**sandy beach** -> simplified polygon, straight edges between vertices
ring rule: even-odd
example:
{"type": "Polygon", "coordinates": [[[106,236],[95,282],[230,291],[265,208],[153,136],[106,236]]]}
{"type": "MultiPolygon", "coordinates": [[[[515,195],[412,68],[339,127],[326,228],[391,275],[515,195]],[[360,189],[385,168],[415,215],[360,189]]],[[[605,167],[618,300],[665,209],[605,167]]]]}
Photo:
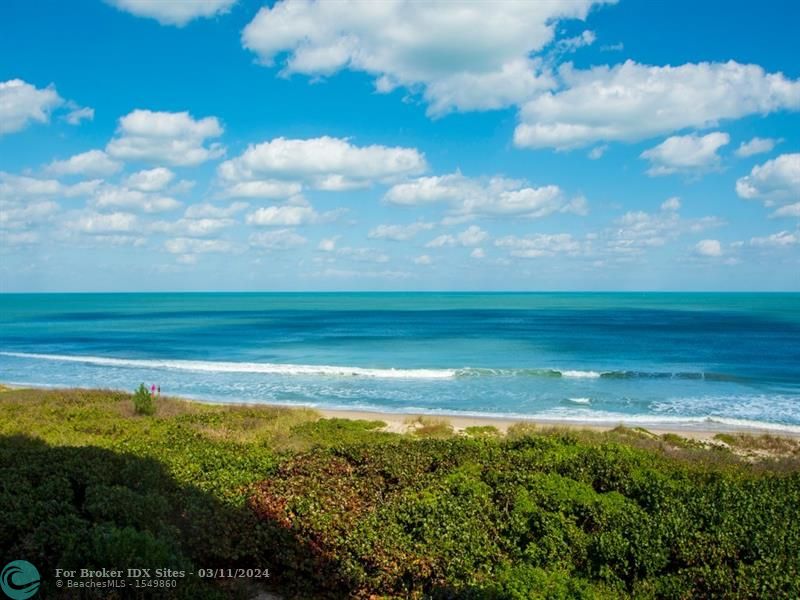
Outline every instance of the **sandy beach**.
{"type": "MultiPolygon", "coordinates": [[[[511,426],[521,423],[531,424],[539,428],[562,428],[578,430],[607,431],[621,425],[632,427],[642,427],[653,434],[661,435],[670,433],[697,440],[709,440],[719,433],[741,433],[751,435],[771,435],[783,437],[800,438],[800,432],[777,427],[747,427],[716,423],[674,426],[652,426],[621,422],[617,423],[605,423],[558,420],[508,418],[489,416],[478,416],[444,415],[420,415],[424,418],[434,421],[444,421],[450,424],[455,432],[461,432],[469,427],[492,426],[504,434],[511,426]]],[[[366,420],[380,420],[388,424],[384,430],[397,433],[413,432],[419,415],[385,412],[314,408],[326,418],[336,418],[366,420]]]]}

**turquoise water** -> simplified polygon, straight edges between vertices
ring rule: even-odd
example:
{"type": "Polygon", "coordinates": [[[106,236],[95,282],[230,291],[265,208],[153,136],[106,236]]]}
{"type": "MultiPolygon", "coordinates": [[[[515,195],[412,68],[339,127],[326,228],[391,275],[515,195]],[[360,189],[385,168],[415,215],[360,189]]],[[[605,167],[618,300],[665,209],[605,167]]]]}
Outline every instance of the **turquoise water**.
{"type": "Polygon", "coordinates": [[[161,386],[162,392],[221,402],[265,402],[388,411],[506,415],[600,422],[763,425],[800,430],[800,294],[519,293],[350,293],[232,294],[0,294],[0,381],[28,384],[132,389],[142,382],[161,386]]]}

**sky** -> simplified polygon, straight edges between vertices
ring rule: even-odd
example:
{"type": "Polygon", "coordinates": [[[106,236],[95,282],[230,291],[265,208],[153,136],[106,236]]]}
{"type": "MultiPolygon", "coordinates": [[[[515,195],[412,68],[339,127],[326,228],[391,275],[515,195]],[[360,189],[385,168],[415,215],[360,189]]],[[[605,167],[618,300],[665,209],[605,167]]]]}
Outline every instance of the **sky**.
{"type": "Polygon", "coordinates": [[[0,6],[0,292],[84,291],[491,290],[620,290],[799,291],[800,282],[800,2],[655,2],[578,0],[461,2],[253,0],[5,0],[0,6]]]}

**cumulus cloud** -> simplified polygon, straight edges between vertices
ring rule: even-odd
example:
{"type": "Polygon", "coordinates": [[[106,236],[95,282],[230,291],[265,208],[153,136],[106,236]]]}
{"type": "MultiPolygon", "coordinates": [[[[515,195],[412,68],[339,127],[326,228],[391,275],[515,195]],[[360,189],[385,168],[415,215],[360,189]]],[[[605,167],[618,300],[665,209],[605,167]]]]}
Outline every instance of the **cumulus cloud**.
{"type": "Polygon", "coordinates": [[[5,200],[0,200],[0,229],[4,230],[15,229],[26,229],[44,222],[51,220],[55,214],[59,212],[60,208],[58,204],[49,200],[41,200],[29,201],[24,203],[5,200]]]}
{"type": "Polygon", "coordinates": [[[148,193],[138,190],[125,187],[106,184],[95,191],[92,197],[93,204],[99,208],[126,208],[151,213],[166,212],[180,207],[182,203],[171,197],[148,193]]]}
{"type": "Polygon", "coordinates": [[[688,63],[677,67],[643,65],[629,60],[614,66],[596,66],[586,70],[575,69],[571,64],[563,65],[559,71],[560,90],[541,94],[524,104],[520,113],[520,122],[514,133],[515,144],[520,147],[570,149],[607,141],[638,141],[689,127],[702,128],[714,126],[721,120],[739,118],[752,114],[765,114],[784,109],[800,110],[800,81],[788,79],[782,73],[766,73],[760,66],[739,64],[733,61],[725,63],[688,63]]]}
{"type": "Polygon", "coordinates": [[[79,107],[73,104],[69,113],[66,114],[63,118],[69,125],[78,125],[85,120],[90,121],[94,119],[95,112],[93,108],[87,107],[79,107]]]}
{"type": "Polygon", "coordinates": [[[398,177],[419,174],[426,169],[425,157],[414,148],[388,147],[379,145],[355,146],[346,139],[325,136],[311,139],[294,139],[278,138],[248,147],[246,151],[236,158],[225,161],[219,166],[218,173],[230,196],[245,195],[274,197],[280,194],[296,194],[298,183],[320,190],[343,190],[364,187],[378,181],[390,181],[398,177]]]}
{"type": "Polygon", "coordinates": [[[126,232],[130,232],[138,227],[138,218],[134,214],[122,212],[117,212],[104,214],[93,212],[88,212],[71,221],[65,222],[65,228],[74,232],[92,234],[100,234],[126,232]]]}
{"type": "Polygon", "coordinates": [[[158,162],[180,166],[194,166],[209,160],[221,157],[225,151],[219,143],[212,143],[206,146],[206,140],[219,137],[223,132],[223,128],[216,117],[207,117],[196,120],[187,112],[159,112],[137,109],[121,118],[117,130],[116,137],[108,143],[106,150],[112,157],[128,161],[158,162]]]}
{"type": "Polygon", "coordinates": [[[195,219],[187,218],[183,218],[173,222],[158,221],[151,224],[148,228],[150,231],[177,236],[200,237],[206,237],[217,234],[222,230],[234,225],[236,221],[226,218],[201,218],[195,219]]]}
{"type": "Polygon", "coordinates": [[[687,173],[704,171],[718,166],[720,161],[718,150],[729,143],[730,139],[728,133],[713,132],[703,136],[695,134],[670,137],[660,144],[643,152],[639,157],[649,160],[651,165],[647,172],[650,176],[666,175],[680,172],[687,173]]]}
{"type": "Polygon", "coordinates": [[[665,201],[661,204],[660,208],[665,211],[678,211],[681,207],[681,203],[679,197],[670,197],[665,201]]]}
{"type": "Polygon", "coordinates": [[[0,83],[0,135],[19,131],[27,127],[31,122],[48,123],[53,110],[64,103],[53,85],[43,88],[37,88],[33,85],[19,79],[13,79],[0,83]]]}
{"type": "Polygon", "coordinates": [[[521,216],[531,218],[541,218],[557,212],[569,212],[582,215],[587,213],[587,204],[585,199],[580,196],[569,200],[558,186],[551,185],[535,188],[526,186],[524,182],[498,177],[487,180],[469,178],[457,173],[441,176],[423,177],[393,186],[386,192],[385,199],[390,203],[402,205],[416,205],[441,202],[448,203],[454,214],[465,216],[521,216]]]}
{"type": "Polygon", "coordinates": [[[182,27],[192,20],[199,18],[207,18],[228,12],[237,0],[106,0],[107,3],[123,11],[128,12],[136,16],[156,19],[161,25],[171,25],[182,27]]]}
{"type": "Polygon", "coordinates": [[[112,159],[103,150],[92,150],[71,156],[65,160],[56,160],[50,163],[46,168],[46,172],[58,175],[68,175],[109,176],[119,171],[122,167],[121,163],[112,159]]]}
{"type": "Polygon", "coordinates": [[[800,201],[795,203],[786,205],[779,208],[772,213],[771,213],[770,217],[774,218],[789,217],[795,217],[800,218],[800,201]]]}
{"type": "Polygon", "coordinates": [[[704,239],[696,243],[694,250],[697,255],[705,257],[718,257],[722,255],[722,248],[719,240],[713,239],[704,239]]]}
{"type": "Polygon", "coordinates": [[[0,248],[7,247],[37,244],[40,239],[39,233],[27,231],[19,232],[10,232],[4,231],[1,238],[2,244],[0,248]]]}
{"type": "MultiPolygon", "coordinates": [[[[301,73],[311,76],[326,76],[343,69],[366,72],[374,76],[377,91],[388,92],[401,86],[414,91],[419,89],[429,104],[428,114],[439,115],[452,111],[496,109],[516,104],[552,84],[540,61],[530,56],[553,41],[558,22],[565,19],[584,19],[592,6],[599,3],[592,0],[555,0],[548,2],[526,2],[514,0],[486,0],[467,3],[427,3],[408,0],[313,2],[302,0],[284,0],[271,7],[263,7],[242,33],[242,45],[256,53],[263,64],[270,65],[283,57],[283,74],[301,73]]],[[[588,43],[589,33],[580,43],[588,43]]]]}
{"type": "Polygon", "coordinates": [[[800,198],[800,152],[791,154],[783,154],[760,165],[754,166],[749,175],[738,179],[736,183],[736,191],[739,196],[745,199],[761,199],[769,206],[778,202],[793,201],[800,198]]]}
{"type": "Polygon", "coordinates": [[[356,248],[350,247],[344,247],[336,249],[336,255],[358,262],[363,262],[386,263],[390,260],[388,255],[373,248],[363,247],[356,248]]]}
{"type": "Polygon", "coordinates": [[[433,229],[433,223],[425,222],[417,222],[407,225],[390,225],[382,224],[370,230],[368,234],[368,238],[373,239],[383,239],[393,241],[405,241],[411,239],[422,231],[433,229]]]}
{"type": "Polygon", "coordinates": [[[312,224],[317,222],[321,219],[321,215],[314,210],[311,205],[296,205],[274,206],[259,209],[246,216],[246,223],[250,225],[269,226],[296,226],[312,224]]]}
{"type": "Polygon", "coordinates": [[[158,167],[153,169],[137,171],[126,178],[126,186],[144,192],[154,192],[162,190],[174,179],[174,173],[169,169],[162,167],[158,167]]]}
{"type": "Polygon", "coordinates": [[[167,251],[173,254],[180,254],[184,255],[188,254],[211,253],[228,253],[235,250],[235,245],[228,241],[217,239],[199,239],[184,237],[179,237],[166,240],[164,246],[167,251]]]}
{"type": "Polygon", "coordinates": [[[251,246],[270,250],[288,250],[302,246],[307,243],[307,239],[291,229],[280,229],[271,231],[259,232],[254,234],[249,237],[249,242],[251,246]]]}
{"type": "Polygon", "coordinates": [[[755,137],[746,142],[742,142],[736,151],[736,155],[740,157],[747,157],[758,154],[770,152],[780,141],[772,138],[765,138],[755,137]]]}
{"type": "Polygon", "coordinates": [[[647,248],[663,246],[669,241],[688,233],[697,233],[720,226],[725,223],[721,219],[711,216],[692,219],[685,219],[679,214],[680,202],[678,198],[673,197],[662,203],[660,211],[653,212],[637,211],[629,211],[616,220],[612,229],[606,233],[606,250],[616,254],[639,254],[647,248]]]}
{"type": "Polygon", "coordinates": [[[433,263],[432,258],[428,255],[422,255],[415,257],[413,260],[414,264],[421,265],[429,265],[433,263]]]}
{"type": "Polygon", "coordinates": [[[84,181],[71,185],[66,185],[54,179],[45,179],[34,177],[16,175],[0,171],[0,200],[6,200],[15,202],[40,197],[62,196],[68,198],[76,197],[93,193],[103,183],[99,180],[84,181]]]}
{"type": "Polygon", "coordinates": [[[598,160],[604,155],[608,148],[608,144],[602,144],[591,149],[589,153],[588,152],[588,157],[592,160],[598,160]]]}
{"type": "Polygon", "coordinates": [[[508,249],[511,256],[522,258],[540,258],[562,254],[573,256],[581,254],[584,249],[583,243],[567,233],[558,234],[537,234],[521,237],[511,235],[500,238],[495,241],[495,246],[508,249]]]}
{"type": "Polygon", "coordinates": [[[325,252],[335,252],[336,246],[339,236],[333,236],[335,237],[321,239],[318,245],[318,250],[325,252]]]}
{"type": "Polygon", "coordinates": [[[193,219],[210,218],[228,218],[247,209],[249,204],[242,202],[234,202],[226,206],[219,206],[208,203],[195,204],[188,207],[185,212],[185,217],[193,219]]]}
{"type": "Polygon", "coordinates": [[[300,193],[303,185],[297,182],[274,180],[257,180],[255,181],[244,181],[227,186],[224,191],[223,195],[232,198],[257,198],[280,199],[290,198],[300,193]]]}
{"type": "Polygon", "coordinates": [[[472,225],[457,235],[445,234],[438,236],[426,244],[426,247],[433,248],[458,245],[467,247],[472,246],[477,246],[489,238],[488,234],[478,226],[472,225]]]}
{"type": "Polygon", "coordinates": [[[766,248],[783,248],[795,245],[800,244],[800,234],[794,233],[787,231],[781,231],[768,236],[751,238],[749,242],[751,246],[766,248]]]}

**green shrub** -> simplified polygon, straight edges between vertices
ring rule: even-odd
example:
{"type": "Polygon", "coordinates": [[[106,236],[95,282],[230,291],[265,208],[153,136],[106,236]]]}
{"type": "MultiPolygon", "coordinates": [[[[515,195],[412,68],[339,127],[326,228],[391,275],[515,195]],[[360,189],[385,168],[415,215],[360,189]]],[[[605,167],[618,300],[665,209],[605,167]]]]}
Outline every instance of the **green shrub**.
{"type": "MultiPolygon", "coordinates": [[[[800,598],[800,470],[796,461],[780,465],[699,448],[676,448],[671,440],[645,439],[632,429],[608,433],[524,429],[507,437],[488,435],[425,437],[384,433],[381,422],[330,419],[273,408],[211,406],[160,399],[157,420],[133,417],[130,394],[88,390],[12,390],[0,396],[0,554],[27,558],[44,573],[56,568],[148,566],[194,569],[201,567],[269,567],[274,574],[270,581],[282,597],[329,598],[533,599],[542,598],[800,598]]],[[[253,597],[262,591],[234,581],[214,582],[186,579],[170,598],[253,597]]],[[[762,450],[796,452],[790,442],[769,437],[745,441],[762,450]]],[[[42,583],[42,597],[71,597],[50,579],[42,583]]],[[[440,425],[426,420],[416,427],[440,425]]]]}
{"type": "Polygon", "coordinates": [[[155,405],[153,397],[150,391],[146,388],[143,382],[135,392],[133,398],[134,409],[136,414],[145,415],[153,415],[155,412],[155,405]]]}

